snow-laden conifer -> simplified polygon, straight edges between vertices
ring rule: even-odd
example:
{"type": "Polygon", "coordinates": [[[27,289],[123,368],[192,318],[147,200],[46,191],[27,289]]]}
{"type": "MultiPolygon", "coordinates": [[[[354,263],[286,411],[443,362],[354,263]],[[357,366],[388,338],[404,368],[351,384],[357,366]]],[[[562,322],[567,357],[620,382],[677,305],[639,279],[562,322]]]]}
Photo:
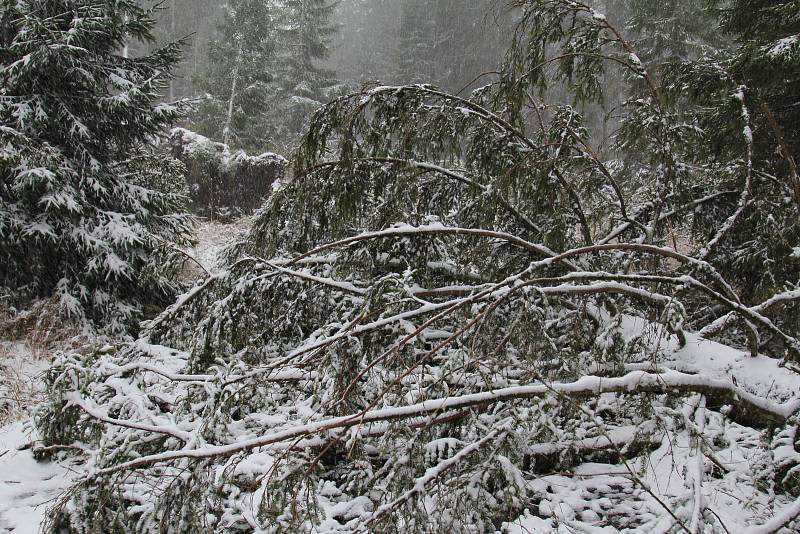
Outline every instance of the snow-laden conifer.
{"type": "Polygon", "coordinates": [[[166,260],[168,244],[187,239],[190,220],[176,213],[182,208],[181,164],[153,152],[150,141],[179,116],[177,106],[154,103],[179,58],[179,45],[172,44],[141,58],[124,58],[123,49],[130,39],[148,40],[153,23],[150,14],[133,1],[61,0],[4,2],[0,10],[3,31],[0,35],[0,151],[0,250],[0,285],[9,289],[16,301],[57,294],[64,312],[81,320],[89,320],[109,331],[124,332],[133,326],[146,306],[162,306],[177,289],[166,260]]]}

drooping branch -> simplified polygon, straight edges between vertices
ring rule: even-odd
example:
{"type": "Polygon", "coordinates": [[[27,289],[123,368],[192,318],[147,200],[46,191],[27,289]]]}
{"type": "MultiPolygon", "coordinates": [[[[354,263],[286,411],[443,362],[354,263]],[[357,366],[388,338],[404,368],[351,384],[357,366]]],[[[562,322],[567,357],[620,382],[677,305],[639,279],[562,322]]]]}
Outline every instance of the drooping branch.
{"type": "Polygon", "coordinates": [[[356,532],[368,532],[369,526],[387,516],[400,506],[414,498],[424,494],[426,488],[444,475],[450,469],[456,466],[472,454],[507,432],[504,427],[509,424],[501,424],[481,439],[464,447],[451,457],[440,462],[435,466],[427,469],[423,475],[415,480],[411,488],[392,501],[383,505],[364,521],[356,532]]]}
{"type": "MultiPolygon", "coordinates": [[[[658,223],[665,221],[672,218],[681,213],[690,211],[700,206],[719,199],[725,196],[736,195],[738,191],[724,191],[713,193],[679,206],[661,214],[659,218],[658,223]]],[[[639,214],[632,215],[630,219],[616,227],[603,238],[598,241],[597,244],[606,244],[610,243],[635,226],[640,226],[636,219],[645,211],[654,207],[653,203],[649,203],[642,207],[646,209],[639,210],[639,214]]]]}
{"type": "MultiPolygon", "coordinates": [[[[548,257],[554,257],[558,254],[541,244],[535,244],[509,233],[490,230],[450,227],[439,225],[423,225],[419,226],[404,225],[373,232],[367,232],[317,247],[294,258],[294,263],[328,250],[347,246],[358,242],[370,240],[415,235],[446,235],[469,236],[498,239],[508,242],[532,253],[548,257]]],[[[566,262],[573,269],[579,268],[566,262]]]]}
{"type": "MultiPolygon", "coordinates": [[[[508,200],[495,189],[468,177],[464,173],[435,164],[409,159],[404,159],[388,157],[360,157],[347,163],[368,162],[384,163],[395,165],[405,165],[426,172],[436,173],[468,186],[477,188],[485,194],[492,194],[511,215],[527,229],[539,235],[543,233],[541,229],[508,200]]],[[[299,177],[324,167],[335,167],[345,162],[340,160],[321,163],[299,172],[299,177]]]]}
{"type": "Polygon", "coordinates": [[[746,146],[746,179],[737,208],[731,216],[724,222],[715,235],[698,253],[698,260],[707,261],[712,255],[717,247],[732,230],[753,201],[753,130],[749,111],[745,101],[745,87],[741,85],[735,95],[741,106],[741,113],[744,124],[743,129],[743,135],[746,146]]]}
{"type": "Polygon", "coordinates": [[[87,414],[93,418],[112,425],[117,426],[170,436],[175,438],[185,443],[191,440],[192,434],[181,430],[176,427],[158,426],[113,418],[102,412],[92,407],[76,392],[72,392],[66,395],[67,403],[77,406],[87,414]]]}

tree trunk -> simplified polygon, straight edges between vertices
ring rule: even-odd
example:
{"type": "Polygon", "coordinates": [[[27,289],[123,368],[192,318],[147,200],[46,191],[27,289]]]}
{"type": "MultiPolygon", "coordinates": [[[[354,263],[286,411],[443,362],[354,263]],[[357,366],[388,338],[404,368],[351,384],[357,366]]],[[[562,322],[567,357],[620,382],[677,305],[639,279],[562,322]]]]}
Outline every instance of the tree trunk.
{"type": "MultiPolygon", "coordinates": [[[[176,20],[175,15],[175,0],[171,0],[170,5],[170,41],[175,41],[176,20]]],[[[169,82],[169,101],[174,103],[175,99],[174,82],[174,78],[171,78],[169,82]]]]}
{"type": "Polygon", "coordinates": [[[225,124],[223,130],[223,143],[229,145],[231,134],[232,118],[233,116],[235,100],[237,96],[237,89],[240,73],[240,68],[242,52],[242,47],[240,43],[235,63],[232,74],[231,89],[228,105],[228,109],[225,124]]]}

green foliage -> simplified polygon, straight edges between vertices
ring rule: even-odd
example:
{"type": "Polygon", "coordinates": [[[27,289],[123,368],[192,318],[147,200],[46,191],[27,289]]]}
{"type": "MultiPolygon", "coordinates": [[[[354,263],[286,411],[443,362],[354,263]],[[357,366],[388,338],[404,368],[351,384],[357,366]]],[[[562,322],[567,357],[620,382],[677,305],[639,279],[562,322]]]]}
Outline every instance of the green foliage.
{"type": "Polygon", "coordinates": [[[672,79],[665,84],[665,92],[680,105],[688,101],[692,104],[683,120],[692,123],[700,134],[700,142],[693,147],[691,163],[705,166],[711,173],[698,182],[713,191],[729,189],[741,192],[740,197],[730,196],[727,203],[717,203],[710,218],[700,218],[695,228],[697,239],[702,242],[711,239],[720,228],[720,220],[725,217],[732,227],[707,253],[722,272],[742,288],[745,300],[754,304],[777,292],[795,287],[800,279],[800,264],[792,253],[800,239],[800,231],[796,222],[800,209],[800,184],[797,173],[798,136],[797,83],[800,79],[800,60],[796,36],[800,28],[796,2],[780,2],[769,6],[747,2],[734,2],[722,9],[722,29],[727,37],[735,41],[735,46],[711,51],[695,61],[682,62],[671,68],[672,79]]]}
{"type": "Polygon", "coordinates": [[[266,119],[270,111],[275,92],[272,84],[276,76],[275,60],[277,43],[275,34],[278,15],[274,3],[255,0],[235,0],[226,5],[218,31],[220,36],[210,44],[209,68],[198,80],[200,88],[210,97],[200,103],[195,114],[194,128],[201,134],[249,151],[263,151],[273,134],[266,126],[266,119]]]}
{"type": "Polygon", "coordinates": [[[219,31],[220,37],[212,43],[209,69],[198,81],[209,97],[198,106],[194,126],[204,135],[252,153],[260,153],[266,150],[287,149],[296,141],[309,114],[321,105],[333,84],[332,75],[317,64],[328,57],[331,37],[335,30],[329,23],[333,7],[327,0],[292,0],[288,1],[234,0],[228,4],[219,31]]]}
{"type": "Polygon", "coordinates": [[[8,287],[19,301],[57,293],[64,312],[77,319],[93,321],[95,325],[117,333],[131,330],[147,306],[161,306],[174,297],[176,261],[155,261],[158,252],[174,241],[187,242],[191,221],[178,214],[184,204],[181,169],[176,162],[155,154],[149,142],[180,115],[179,107],[154,104],[180,56],[180,44],[172,44],[136,60],[119,55],[128,40],[148,40],[154,23],[150,14],[135,2],[75,0],[54,2],[30,1],[4,3],[0,10],[0,60],[3,66],[0,76],[0,109],[2,156],[0,160],[0,242],[5,258],[0,265],[0,286],[8,287]]]}

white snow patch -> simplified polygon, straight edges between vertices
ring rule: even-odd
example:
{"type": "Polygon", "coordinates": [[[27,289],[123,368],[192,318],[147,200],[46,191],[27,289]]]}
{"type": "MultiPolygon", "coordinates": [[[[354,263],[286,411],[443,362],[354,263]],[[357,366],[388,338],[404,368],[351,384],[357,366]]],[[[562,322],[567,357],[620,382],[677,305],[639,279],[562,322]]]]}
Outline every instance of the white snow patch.
{"type": "Polygon", "coordinates": [[[30,422],[18,422],[0,429],[0,531],[18,534],[34,534],[38,532],[46,511],[70,485],[77,475],[76,465],[68,462],[48,461],[39,462],[35,460],[28,445],[37,438],[30,422]]]}
{"type": "Polygon", "coordinates": [[[243,237],[252,223],[252,217],[243,217],[229,224],[207,221],[201,221],[197,228],[197,244],[192,248],[188,250],[189,254],[213,274],[217,273],[225,266],[219,260],[222,252],[227,246],[243,237]]]}
{"type": "Polygon", "coordinates": [[[36,351],[27,342],[19,341],[14,342],[6,341],[0,341],[0,425],[12,422],[17,419],[28,416],[28,409],[39,400],[42,390],[40,375],[48,368],[48,362],[37,356],[36,351]]]}

